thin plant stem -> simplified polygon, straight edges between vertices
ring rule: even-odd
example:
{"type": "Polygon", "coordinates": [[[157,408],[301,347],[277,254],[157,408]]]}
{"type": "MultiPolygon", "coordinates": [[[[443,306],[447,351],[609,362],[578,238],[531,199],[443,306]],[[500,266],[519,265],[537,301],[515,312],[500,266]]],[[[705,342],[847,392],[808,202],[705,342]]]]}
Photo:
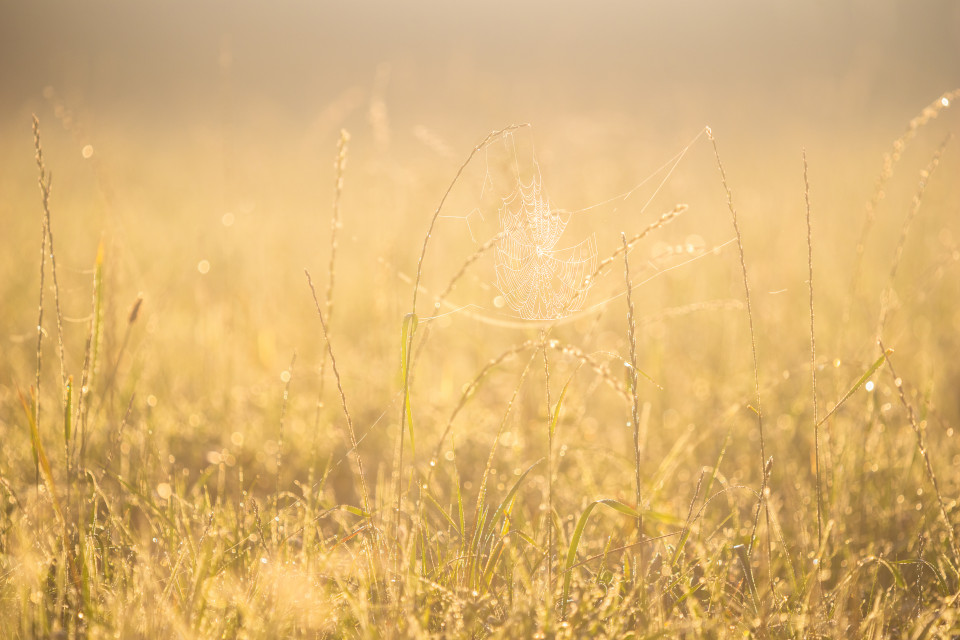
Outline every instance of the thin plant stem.
{"type": "Polygon", "coordinates": [[[554,533],[553,528],[553,485],[554,481],[553,438],[554,440],[550,390],[550,378],[545,329],[541,329],[540,334],[541,348],[544,368],[546,409],[546,420],[548,436],[548,453],[547,478],[548,482],[547,491],[548,495],[547,526],[548,558],[547,566],[548,582],[548,593],[552,602],[554,590],[553,584],[554,533]]]}
{"type": "MultiPolygon", "coordinates": [[[[46,257],[47,249],[47,216],[42,216],[41,221],[42,233],[41,240],[39,282],[39,296],[37,330],[36,368],[35,384],[36,394],[33,409],[35,423],[38,429],[40,424],[42,356],[44,297],[46,257]]],[[[34,138],[37,151],[37,164],[43,168],[39,135],[39,125],[37,119],[34,115],[34,138]]],[[[41,168],[40,183],[42,197],[45,203],[49,195],[49,179],[45,176],[45,171],[41,168]]],[[[35,487],[39,494],[40,474],[39,460],[35,465],[35,487]]]]}
{"type": "Polygon", "coordinates": [[[297,356],[295,351],[291,358],[290,364],[288,368],[284,373],[284,386],[279,423],[277,456],[276,461],[277,466],[275,508],[277,517],[280,515],[280,508],[279,503],[282,483],[281,482],[283,454],[284,438],[284,424],[288,405],[290,385],[292,380],[294,368],[297,356]]]}
{"type": "Polygon", "coordinates": [[[954,558],[955,566],[960,567],[960,547],[957,542],[953,526],[949,517],[946,506],[929,455],[925,442],[923,429],[918,422],[912,405],[907,401],[903,388],[903,380],[898,375],[890,357],[891,353],[884,346],[882,341],[878,340],[879,349],[886,355],[886,363],[889,369],[901,403],[907,412],[908,419],[917,439],[917,445],[925,464],[927,475],[937,498],[940,515],[947,530],[950,545],[954,558]]]}
{"type": "Polygon", "coordinates": [[[364,512],[369,515],[369,495],[359,448],[352,419],[347,406],[346,400],[331,343],[327,336],[327,326],[319,300],[309,271],[305,270],[306,276],[323,330],[328,351],[341,402],[342,409],[346,420],[352,449],[356,457],[361,487],[364,512]]]}
{"type": "Polygon", "coordinates": [[[475,155],[494,140],[512,131],[529,126],[528,124],[514,124],[489,133],[480,143],[476,145],[463,163],[462,163],[441,199],[432,217],[422,245],[421,252],[418,262],[417,272],[412,295],[411,313],[416,313],[416,306],[422,273],[422,269],[428,245],[436,222],[439,217],[445,202],[460,177],[475,155]]]}
{"type": "MultiPolygon", "coordinates": [[[[628,240],[624,238],[623,246],[617,248],[606,258],[599,262],[593,273],[586,277],[583,284],[584,287],[589,287],[600,276],[604,269],[612,263],[620,253],[624,253],[632,249],[634,245],[651,233],[669,224],[680,216],[689,209],[689,205],[685,204],[676,204],[674,208],[663,213],[658,219],[651,223],[641,231],[633,236],[628,240]]],[[[564,311],[569,311],[568,307],[564,311]]]]}
{"type": "Polygon", "coordinates": [[[911,208],[903,223],[888,278],[888,285],[881,298],[881,305],[876,332],[877,339],[882,338],[889,312],[893,306],[893,286],[902,258],[911,226],[921,207],[926,188],[933,174],[939,166],[944,150],[953,137],[949,133],[934,153],[930,161],[920,173],[920,180],[912,201],[911,208]]]}
{"type": "MultiPolygon", "coordinates": [[[[347,156],[347,145],[350,139],[350,135],[345,129],[341,129],[340,136],[337,146],[337,156],[334,164],[335,170],[335,189],[331,219],[330,252],[328,267],[328,282],[325,294],[326,318],[329,327],[332,322],[334,306],[334,291],[339,230],[342,226],[340,208],[344,179],[343,179],[347,156]]],[[[315,433],[319,431],[319,423],[323,400],[325,381],[325,373],[328,356],[327,352],[323,351],[319,372],[320,380],[317,401],[315,425],[315,433]]]]}
{"type": "MultiPolygon", "coordinates": [[[[638,386],[638,374],[636,350],[635,314],[631,291],[632,286],[628,256],[629,252],[628,240],[625,233],[621,233],[623,248],[624,268],[626,287],[627,309],[627,328],[630,358],[631,418],[632,422],[635,465],[635,495],[638,515],[636,520],[638,539],[642,541],[644,535],[643,526],[643,511],[641,485],[641,457],[640,426],[638,386]]],[[[642,545],[639,550],[640,556],[640,568],[644,563],[644,553],[642,545]]]]}
{"type": "Polygon", "coordinates": [[[841,326],[845,326],[849,313],[850,307],[859,289],[865,247],[874,223],[878,206],[885,196],[886,183],[892,176],[895,168],[908,144],[922,127],[937,117],[942,110],[947,108],[960,98],[960,88],[944,94],[928,105],[908,123],[907,128],[902,135],[895,140],[890,151],[884,154],[881,171],[876,181],[873,193],[867,204],[856,248],[856,257],[850,289],[849,303],[844,311],[844,321],[841,326]]]}
{"type": "Polygon", "coordinates": [[[817,389],[816,350],[815,331],[814,296],[812,233],[810,191],[807,157],[805,148],[802,153],[803,161],[804,193],[805,200],[808,258],[808,272],[810,335],[811,369],[811,380],[815,444],[815,457],[817,505],[818,543],[818,550],[822,550],[823,540],[823,513],[822,486],[820,462],[820,452],[819,419],[817,389]]]}
{"type": "Polygon", "coordinates": [[[60,305],[58,280],[49,202],[51,190],[51,177],[46,168],[43,156],[38,118],[33,115],[33,129],[36,154],[36,160],[39,173],[39,186],[41,191],[44,221],[44,225],[48,242],[51,265],[51,272],[53,280],[55,305],[58,335],[58,345],[60,361],[62,392],[65,393],[67,379],[63,338],[62,315],[60,305]]]}
{"type": "MultiPolygon", "coordinates": [[[[734,205],[732,192],[729,186],[719,153],[717,142],[712,132],[708,126],[707,135],[712,143],[720,175],[737,241],[749,325],[754,372],[756,411],[759,435],[761,466],[761,472],[765,469],[767,457],[766,455],[759,378],[759,367],[750,290],[745,261],[743,243],[736,210],[734,205]]],[[[751,553],[759,519],[759,514],[764,502],[764,496],[761,492],[757,505],[757,514],[754,519],[754,527],[751,537],[750,549],[751,553]]],[[[769,514],[767,514],[767,528],[769,533],[769,514]]],[[[768,537],[768,563],[769,561],[769,535],[768,537]]]]}

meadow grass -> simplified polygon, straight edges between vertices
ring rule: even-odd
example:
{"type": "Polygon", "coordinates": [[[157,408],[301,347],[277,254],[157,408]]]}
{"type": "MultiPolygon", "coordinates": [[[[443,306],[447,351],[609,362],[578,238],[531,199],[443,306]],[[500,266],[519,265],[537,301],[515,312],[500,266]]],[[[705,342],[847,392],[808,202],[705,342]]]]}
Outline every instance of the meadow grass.
{"type": "Polygon", "coordinates": [[[445,191],[418,194],[432,215],[396,242],[420,253],[381,255],[341,235],[351,222],[344,198],[377,184],[353,184],[346,162],[349,136],[343,131],[334,150],[333,210],[319,217],[329,229],[326,272],[272,259],[258,303],[250,299],[254,249],[265,242],[252,222],[237,254],[221,256],[224,277],[206,261],[184,300],[125,271],[123,236],[106,233],[98,246],[62,248],[61,225],[79,225],[58,210],[75,210],[69,193],[53,190],[38,119],[32,123],[40,190],[40,266],[24,251],[16,266],[40,276],[2,285],[6,334],[0,391],[0,638],[569,637],[945,638],[960,635],[959,446],[956,440],[960,293],[955,152],[937,137],[957,121],[937,117],[960,93],[955,90],[926,107],[885,155],[873,195],[845,228],[862,221],[859,239],[825,237],[832,197],[817,190],[817,170],[827,162],[803,152],[789,211],[805,228],[805,259],[794,264],[757,242],[735,196],[742,185],[728,173],[712,130],[703,149],[715,172],[701,175],[709,217],[683,203],[625,229],[594,229],[610,241],[588,280],[609,283],[610,301],[562,321],[484,323],[482,310],[447,302],[473,291],[501,235],[456,247],[441,234],[451,195],[486,147],[527,128],[518,124],[491,133],[469,152],[445,191]],[[779,274],[790,284],[787,304],[753,285],[758,272],[779,274]],[[682,234],[706,234],[718,242],[714,251],[686,250],[682,234]],[[260,306],[280,305],[275,325],[263,326],[260,306]],[[52,289],[55,323],[46,318],[52,289]]]}

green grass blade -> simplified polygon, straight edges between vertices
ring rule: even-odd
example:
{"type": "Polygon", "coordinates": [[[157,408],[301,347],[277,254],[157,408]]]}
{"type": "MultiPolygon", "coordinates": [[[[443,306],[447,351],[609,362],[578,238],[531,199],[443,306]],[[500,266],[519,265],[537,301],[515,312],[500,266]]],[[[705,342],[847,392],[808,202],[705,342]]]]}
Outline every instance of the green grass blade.
{"type": "Polygon", "coordinates": [[[65,392],[66,392],[66,398],[64,408],[64,435],[65,443],[69,444],[72,428],[72,413],[73,391],[73,376],[71,375],[68,379],[65,392]]]}
{"type": "Polygon", "coordinates": [[[895,582],[896,586],[902,589],[907,589],[907,584],[899,567],[894,563],[892,563],[884,558],[881,557],[877,559],[878,564],[884,567],[889,571],[895,582]]]}
{"type": "Polygon", "coordinates": [[[415,440],[410,396],[409,373],[410,364],[409,359],[411,355],[409,351],[412,346],[413,337],[418,325],[418,316],[414,313],[410,313],[405,316],[402,324],[401,361],[401,368],[402,384],[404,391],[404,409],[410,437],[411,447],[411,452],[415,454],[415,440]]]}
{"type": "Polygon", "coordinates": [[[586,506],[577,523],[569,546],[565,564],[564,574],[561,598],[561,620],[566,617],[567,606],[572,576],[572,568],[575,561],[580,541],[585,527],[591,513],[600,502],[595,500],[586,506]]]}
{"type": "Polygon", "coordinates": [[[104,257],[105,251],[102,239],[97,251],[94,274],[94,305],[91,329],[90,368],[88,386],[92,386],[94,376],[97,370],[98,355],[102,339],[103,325],[103,293],[104,271],[104,257]]]}
{"type": "MultiPolygon", "coordinates": [[[[486,541],[493,535],[495,524],[505,513],[508,507],[512,502],[520,486],[532,470],[543,461],[540,459],[523,472],[500,503],[494,512],[492,517],[488,518],[483,514],[475,527],[476,534],[471,543],[471,555],[474,559],[479,558],[480,552],[486,541]]],[[[473,563],[475,568],[477,567],[476,559],[473,563]]]]}
{"type": "MultiPolygon", "coordinates": [[[[596,501],[599,504],[603,504],[618,512],[631,517],[634,518],[640,517],[641,514],[635,509],[619,501],[612,499],[603,499],[596,501]]],[[[645,515],[651,512],[644,512],[645,515]]]]}
{"type": "MultiPolygon", "coordinates": [[[[542,458],[523,472],[496,509],[492,518],[486,521],[485,525],[489,523],[491,530],[500,517],[504,515],[508,505],[512,504],[513,499],[523,481],[534,468],[542,462],[542,458]]],[[[484,531],[480,538],[481,541],[486,538],[486,526],[484,526],[484,531]]]]}
{"type": "Polygon", "coordinates": [[[446,512],[443,508],[430,493],[426,492],[424,496],[426,499],[426,503],[432,505],[436,510],[450,526],[453,530],[460,534],[461,532],[456,522],[450,514],[446,512]]]}
{"type": "Polygon", "coordinates": [[[860,387],[864,385],[867,381],[886,360],[893,351],[892,349],[887,349],[870,367],[856,382],[844,396],[840,400],[819,422],[817,426],[821,425],[827,421],[860,387]]]}
{"type": "Polygon", "coordinates": [[[64,517],[60,506],[50,463],[44,449],[35,418],[35,413],[31,403],[35,405],[37,401],[34,391],[31,387],[31,402],[28,402],[18,387],[17,392],[29,426],[34,457],[37,461],[49,490],[52,504],[58,520],[65,524],[64,517]]]}
{"type": "Polygon", "coordinates": [[[358,516],[362,518],[367,518],[372,517],[372,514],[360,508],[350,505],[339,505],[339,509],[358,516]]]}
{"type": "MultiPolygon", "coordinates": [[[[578,521],[571,539],[566,558],[561,599],[561,617],[565,619],[573,570],[576,560],[579,544],[590,515],[597,505],[604,505],[612,510],[635,519],[639,514],[636,510],[621,502],[613,499],[599,499],[588,504],[578,521]]],[[[673,524],[680,523],[679,519],[667,514],[644,510],[643,514],[645,518],[650,518],[664,523],[673,524]]]]}
{"type": "Polygon", "coordinates": [[[568,389],[579,368],[579,365],[577,368],[563,386],[555,407],[552,413],[552,418],[550,426],[550,436],[554,435],[559,420],[562,404],[568,389]]]}

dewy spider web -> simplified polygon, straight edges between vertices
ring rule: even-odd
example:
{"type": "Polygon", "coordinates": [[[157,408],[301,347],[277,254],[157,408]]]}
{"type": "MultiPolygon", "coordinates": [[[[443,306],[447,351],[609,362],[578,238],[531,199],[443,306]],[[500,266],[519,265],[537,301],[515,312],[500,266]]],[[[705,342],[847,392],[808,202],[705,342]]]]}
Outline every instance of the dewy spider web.
{"type": "MultiPolygon", "coordinates": [[[[600,255],[618,255],[620,245],[607,249],[602,242],[612,224],[634,237],[638,229],[663,226],[662,221],[641,218],[670,178],[691,147],[704,134],[701,130],[686,146],[629,190],[590,205],[567,209],[558,208],[548,195],[530,131],[506,131],[482,146],[482,160],[467,166],[456,182],[445,211],[437,217],[452,224],[441,224],[435,231],[445,239],[435,248],[460,265],[458,269],[427,271],[421,284],[424,293],[433,293],[437,315],[419,318],[424,321],[460,313],[485,323],[513,327],[569,321],[602,308],[625,293],[618,278],[612,283],[608,278],[610,257],[599,261],[600,255]],[[639,193],[644,199],[627,208],[622,205],[639,193]]],[[[649,278],[640,274],[635,287],[678,266],[677,260],[697,259],[706,253],[702,238],[697,242],[687,241],[692,250],[657,251],[657,244],[640,272],[649,272],[649,278]]],[[[561,193],[578,198],[583,192],[561,188],[561,193]]],[[[673,212],[686,210],[687,205],[675,205],[673,212]]]]}
{"type": "Polygon", "coordinates": [[[502,201],[499,212],[501,234],[496,246],[496,269],[497,286],[508,306],[528,320],[557,319],[581,308],[590,287],[588,276],[594,272],[597,262],[597,246],[593,235],[572,247],[556,248],[568,224],[570,214],[553,209],[543,190],[539,174],[527,184],[518,181],[517,190],[502,201]]]}

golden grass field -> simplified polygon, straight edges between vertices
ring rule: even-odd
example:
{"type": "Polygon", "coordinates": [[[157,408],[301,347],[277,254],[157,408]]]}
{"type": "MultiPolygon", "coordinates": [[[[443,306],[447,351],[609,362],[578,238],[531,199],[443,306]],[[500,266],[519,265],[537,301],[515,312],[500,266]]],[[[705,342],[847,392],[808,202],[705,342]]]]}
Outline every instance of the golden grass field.
{"type": "Polygon", "coordinates": [[[431,4],[372,17],[344,7],[217,8],[139,9],[110,4],[3,9],[18,32],[2,49],[8,84],[0,99],[0,520],[0,638],[570,637],[948,638],[960,635],[960,360],[960,176],[956,11],[943,2],[913,13],[884,2],[867,19],[849,9],[771,8],[740,1],[731,17],[701,6],[705,21],[666,5],[592,12],[581,7],[456,10],[431,4]]]}

